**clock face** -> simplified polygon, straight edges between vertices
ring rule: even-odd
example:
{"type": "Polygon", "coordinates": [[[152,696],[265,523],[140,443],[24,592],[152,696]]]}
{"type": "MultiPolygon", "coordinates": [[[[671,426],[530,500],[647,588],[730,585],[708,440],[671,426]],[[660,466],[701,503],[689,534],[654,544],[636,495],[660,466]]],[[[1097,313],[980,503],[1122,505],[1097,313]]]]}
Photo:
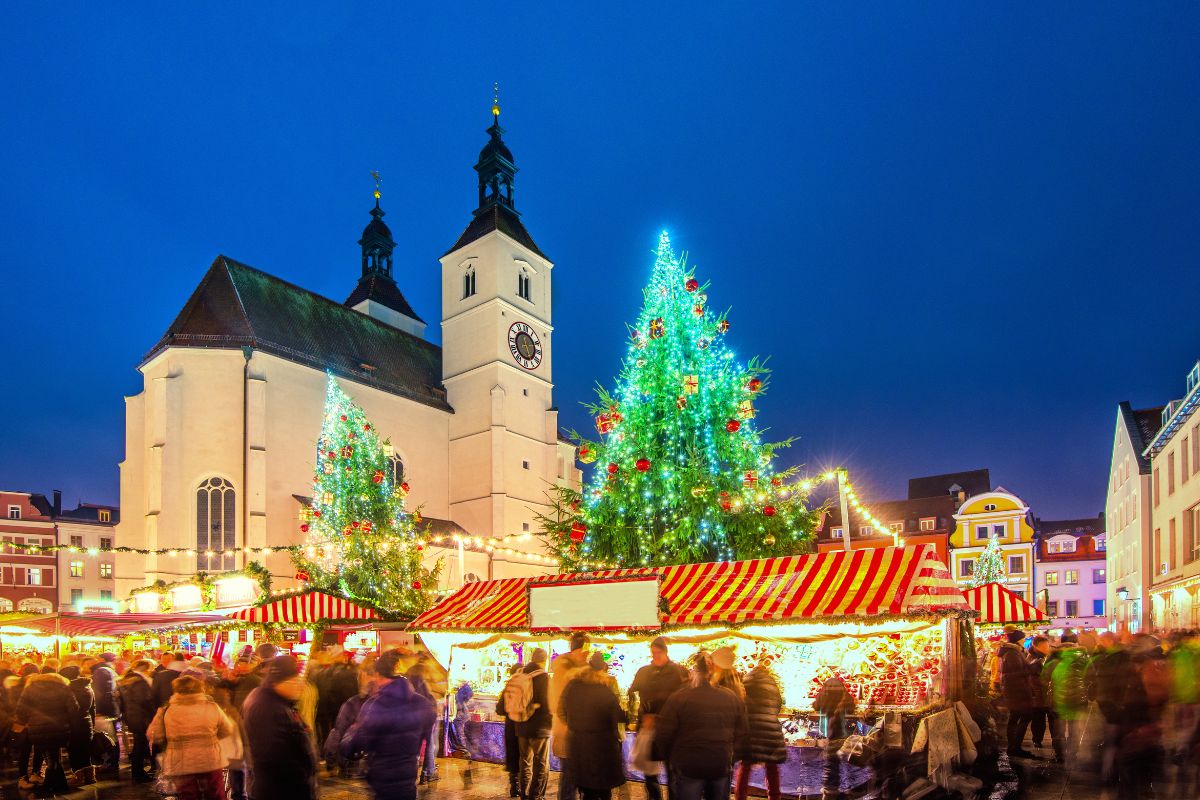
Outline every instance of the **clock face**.
{"type": "Polygon", "coordinates": [[[508,334],[508,343],[509,349],[515,361],[528,371],[538,368],[542,358],[542,345],[535,331],[528,325],[522,322],[516,322],[510,328],[508,334]]]}

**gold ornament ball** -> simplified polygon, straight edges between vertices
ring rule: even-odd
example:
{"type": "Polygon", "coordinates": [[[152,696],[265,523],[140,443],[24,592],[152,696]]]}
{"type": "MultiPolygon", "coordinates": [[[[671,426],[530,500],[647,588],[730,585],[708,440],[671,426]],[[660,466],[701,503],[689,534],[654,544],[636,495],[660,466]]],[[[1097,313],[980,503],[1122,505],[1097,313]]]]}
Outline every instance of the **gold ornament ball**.
{"type": "Polygon", "coordinates": [[[764,536],[763,544],[767,547],[773,547],[776,542],[776,537],[772,534],[768,534],[765,538],[764,536]]]}

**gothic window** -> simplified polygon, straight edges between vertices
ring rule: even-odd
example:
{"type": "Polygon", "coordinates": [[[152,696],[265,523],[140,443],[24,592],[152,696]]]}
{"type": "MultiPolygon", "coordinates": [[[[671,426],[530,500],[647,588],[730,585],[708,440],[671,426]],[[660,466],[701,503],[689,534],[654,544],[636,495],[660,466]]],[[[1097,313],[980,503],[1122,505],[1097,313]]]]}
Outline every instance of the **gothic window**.
{"type": "Polygon", "coordinates": [[[405,471],[403,461],[399,455],[393,454],[389,457],[390,470],[391,472],[390,478],[393,486],[399,486],[404,480],[405,471]]]}
{"type": "Polygon", "coordinates": [[[235,492],[231,483],[223,478],[213,477],[202,481],[197,490],[197,538],[196,542],[197,558],[197,570],[210,572],[233,570],[236,566],[233,550],[236,546],[236,511],[235,492]]]}
{"type": "Polygon", "coordinates": [[[463,293],[462,298],[466,299],[476,294],[476,275],[474,267],[470,267],[464,272],[463,281],[463,293]]]}
{"type": "Polygon", "coordinates": [[[531,278],[528,270],[522,267],[518,274],[517,293],[519,297],[531,302],[531,278]]]}

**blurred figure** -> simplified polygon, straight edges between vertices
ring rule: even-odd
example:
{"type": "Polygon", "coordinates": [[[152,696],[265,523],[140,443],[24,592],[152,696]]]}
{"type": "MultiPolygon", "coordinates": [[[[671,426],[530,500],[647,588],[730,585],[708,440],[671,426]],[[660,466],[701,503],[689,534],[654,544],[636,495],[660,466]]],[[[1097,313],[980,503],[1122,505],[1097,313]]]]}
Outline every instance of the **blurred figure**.
{"type": "MultiPolygon", "coordinates": [[[[669,639],[659,636],[650,643],[651,663],[638,669],[629,689],[630,698],[637,696],[637,735],[639,740],[645,737],[653,739],[655,718],[669,697],[689,684],[689,674],[686,668],[670,660],[668,652],[669,639]]],[[[647,800],[662,800],[658,774],[645,776],[645,788],[647,800]]]]}
{"type": "Polygon", "coordinates": [[[506,687],[505,718],[521,717],[515,723],[520,759],[520,766],[517,790],[522,800],[544,800],[549,776],[549,743],[553,725],[549,696],[551,680],[545,669],[548,657],[546,650],[534,647],[530,656],[530,663],[523,668],[521,677],[514,676],[506,687]],[[519,703],[525,703],[524,709],[519,708],[519,703]]]}
{"type": "Polygon", "coordinates": [[[1054,733],[1053,727],[1049,725],[1049,716],[1051,712],[1049,698],[1049,673],[1044,671],[1045,662],[1051,651],[1049,639],[1045,636],[1037,635],[1032,639],[1031,646],[1027,655],[1033,680],[1032,691],[1033,699],[1030,717],[1030,730],[1033,744],[1039,748],[1043,746],[1045,734],[1049,726],[1053,740],[1054,733]]]}
{"type": "Polygon", "coordinates": [[[620,704],[614,679],[607,673],[607,663],[600,652],[596,652],[589,658],[588,669],[581,672],[566,686],[560,699],[562,716],[566,720],[575,781],[583,800],[610,800],[611,790],[626,783],[622,751],[623,737],[622,725],[626,722],[626,715],[620,704]]]}
{"type": "Polygon", "coordinates": [[[299,715],[296,705],[304,689],[304,681],[295,658],[287,654],[266,661],[261,684],[246,698],[242,711],[248,753],[247,796],[252,800],[317,800],[316,774],[317,758],[310,731],[299,715]]]}
{"type": "Polygon", "coordinates": [[[436,728],[436,714],[437,704],[428,680],[429,674],[427,666],[419,661],[410,667],[405,675],[416,694],[426,698],[434,709],[434,720],[424,735],[421,745],[421,751],[422,762],[419,783],[423,784],[439,779],[437,767],[435,742],[434,735],[436,728]]]}
{"type": "Polygon", "coordinates": [[[735,653],[732,647],[722,647],[715,650],[709,655],[710,671],[709,679],[714,685],[729,689],[745,702],[746,693],[740,677],[735,668],[735,653]]]}
{"type": "Polygon", "coordinates": [[[1120,800],[1135,800],[1153,796],[1155,780],[1162,782],[1163,756],[1163,739],[1162,718],[1170,694],[1170,679],[1165,657],[1157,639],[1147,634],[1137,634],[1134,639],[1120,717],[1117,764],[1120,800]]]}
{"type": "Polygon", "coordinates": [[[1129,680],[1130,659],[1127,650],[1118,643],[1116,635],[1107,631],[1100,634],[1097,652],[1089,664],[1086,676],[1088,695],[1096,704],[1102,718],[1104,727],[1101,758],[1101,778],[1110,783],[1116,780],[1116,764],[1125,690],[1129,680]]]}
{"type": "MultiPolygon", "coordinates": [[[[61,762],[61,750],[66,748],[73,733],[77,734],[82,721],[79,706],[66,678],[54,672],[30,675],[18,701],[14,714],[16,722],[27,733],[29,742],[34,752],[33,769],[22,777],[18,785],[24,790],[40,786],[47,792],[65,792],[69,789],[61,762]],[[47,765],[44,781],[37,775],[42,757],[47,765]]],[[[22,769],[27,768],[23,758],[22,769]]]]}
{"type": "Polygon", "coordinates": [[[171,696],[165,707],[159,709],[148,730],[150,740],[163,751],[161,773],[173,782],[177,800],[227,800],[224,770],[228,762],[221,749],[220,740],[232,734],[233,724],[204,690],[204,684],[195,677],[185,675],[175,679],[171,696]]]}
{"type": "Polygon", "coordinates": [[[279,654],[279,649],[276,645],[269,643],[262,643],[254,650],[254,659],[239,659],[234,666],[234,678],[236,685],[233,689],[233,703],[244,716],[244,704],[251,693],[263,683],[270,664],[279,654]]]}
{"type": "Polygon", "coordinates": [[[323,753],[327,765],[331,770],[335,768],[342,777],[349,777],[350,767],[354,760],[342,755],[341,745],[348,731],[352,728],[365,701],[371,696],[382,681],[374,670],[375,656],[369,656],[363,663],[359,672],[359,693],[347,700],[340,709],[333,728],[323,744],[323,753]]]}
{"type": "Polygon", "coordinates": [[[587,648],[589,640],[585,633],[577,632],[570,637],[570,651],[556,658],[551,665],[551,676],[548,694],[549,705],[552,718],[552,735],[551,744],[554,754],[560,759],[559,800],[575,800],[577,788],[572,770],[569,749],[569,726],[559,712],[559,700],[568,683],[586,669],[589,655],[587,648]]]}
{"type": "Polygon", "coordinates": [[[96,782],[95,769],[91,762],[91,749],[95,710],[95,701],[90,678],[81,675],[79,666],[71,664],[61,668],[58,673],[69,681],[69,686],[78,706],[77,719],[73,725],[68,742],[68,759],[73,774],[70,783],[75,787],[96,782]]]}
{"type": "Polygon", "coordinates": [[[1009,756],[1032,758],[1033,754],[1023,748],[1023,741],[1032,716],[1033,702],[1033,685],[1029,669],[1029,663],[1021,644],[1026,636],[1021,630],[1013,629],[1006,632],[1006,641],[1001,644],[998,650],[998,675],[1000,692],[1009,714],[1006,731],[1007,749],[1009,756]]]}
{"type": "Polygon", "coordinates": [[[338,714],[343,704],[348,700],[358,694],[359,686],[358,671],[348,660],[344,651],[340,648],[336,648],[327,655],[328,663],[320,671],[314,683],[318,691],[315,721],[315,728],[319,743],[323,743],[334,726],[338,714]]]}
{"type": "MultiPolygon", "coordinates": [[[[504,692],[502,690],[496,704],[495,713],[504,718],[504,747],[505,757],[504,768],[509,777],[509,798],[521,797],[520,761],[521,762],[519,739],[516,730],[516,721],[508,714],[505,702],[504,692]]],[[[510,667],[509,676],[509,681],[524,668],[518,661],[510,667]]],[[[519,696],[519,692],[510,694],[519,696]]],[[[507,690],[508,683],[504,686],[507,690]]]]}
{"type": "Polygon", "coordinates": [[[1063,635],[1064,644],[1046,661],[1044,668],[1051,706],[1050,721],[1056,762],[1073,764],[1082,735],[1088,711],[1088,703],[1086,686],[1087,654],[1073,639],[1063,635]]]}
{"type": "Polygon", "coordinates": [[[342,744],[342,752],[345,757],[361,752],[367,755],[367,781],[376,800],[414,800],[417,791],[418,761],[421,745],[430,730],[435,714],[433,701],[415,693],[406,677],[395,674],[399,657],[397,651],[390,651],[380,656],[375,665],[376,672],[385,680],[374,695],[365,702],[354,725],[347,734],[342,744]]]}
{"type": "Polygon", "coordinates": [[[230,734],[220,739],[221,752],[227,761],[227,786],[231,800],[246,800],[245,785],[245,740],[244,727],[240,714],[232,702],[232,691],[226,686],[218,684],[211,688],[212,698],[220,709],[230,720],[232,727],[230,734]]]}
{"type": "Polygon", "coordinates": [[[819,691],[813,702],[813,707],[821,716],[822,731],[826,737],[824,775],[822,798],[842,797],[839,751],[849,732],[849,719],[856,709],[855,701],[842,680],[835,675],[828,679],[819,691]]]}
{"type": "Polygon", "coordinates": [[[155,672],[152,680],[156,706],[161,707],[166,705],[173,691],[173,682],[186,670],[186,655],[182,652],[164,652],[161,665],[162,669],[155,672]]]}
{"type": "Polygon", "coordinates": [[[1172,637],[1167,659],[1171,682],[1170,702],[1166,727],[1170,734],[1165,742],[1171,761],[1177,765],[1175,787],[1176,797],[1195,797],[1197,735],[1200,722],[1200,652],[1194,632],[1178,632],[1172,637]]]}
{"type": "Polygon", "coordinates": [[[132,748],[130,753],[131,777],[134,783],[146,783],[153,780],[146,772],[146,763],[150,756],[150,749],[147,732],[156,712],[150,674],[154,667],[154,663],[146,659],[135,661],[118,682],[118,689],[125,727],[132,739],[132,748]]]}
{"type": "Polygon", "coordinates": [[[786,761],[787,751],[779,716],[783,701],[778,681],[770,669],[769,659],[763,656],[744,681],[749,730],[749,734],[741,751],[735,784],[735,800],[744,800],[748,796],[750,775],[754,764],[763,764],[766,776],[769,800],[779,800],[781,793],[779,765],[786,761]]]}
{"type": "Polygon", "coordinates": [[[736,744],[744,741],[748,728],[745,705],[733,691],[710,684],[708,658],[700,652],[694,660],[695,684],[670,695],[655,720],[655,750],[669,766],[671,795],[674,800],[728,800],[730,786],[730,771],[736,744]]]}

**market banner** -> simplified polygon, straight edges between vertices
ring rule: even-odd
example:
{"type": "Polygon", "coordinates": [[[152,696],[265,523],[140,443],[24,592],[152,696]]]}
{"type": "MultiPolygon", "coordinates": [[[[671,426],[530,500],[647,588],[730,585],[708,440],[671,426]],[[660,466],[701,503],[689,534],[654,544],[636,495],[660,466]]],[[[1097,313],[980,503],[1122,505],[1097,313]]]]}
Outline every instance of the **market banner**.
{"type": "Polygon", "coordinates": [[[343,598],[316,591],[298,594],[282,598],[258,607],[249,608],[230,614],[229,619],[263,623],[283,623],[304,625],[333,620],[367,620],[380,618],[376,611],[356,604],[343,598]]]}
{"type": "Polygon", "coordinates": [[[963,590],[963,594],[970,606],[981,613],[978,624],[1024,623],[1048,621],[1046,614],[1010,590],[998,583],[990,583],[982,586],[963,590]]]}
{"type": "Polygon", "coordinates": [[[914,616],[945,611],[970,611],[969,606],[931,544],[916,545],[843,551],[734,562],[722,562],[551,575],[534,578],[511,578],[467,584],[415,619],[409,628],[418,631],[459,630],[482,631],[519,630],[530,626],[528,592],[531,581],[539,586],[655,576],[660,579],[660,624],[666,628],[713,623],[737,624],[825,619],[914,616]]]}

